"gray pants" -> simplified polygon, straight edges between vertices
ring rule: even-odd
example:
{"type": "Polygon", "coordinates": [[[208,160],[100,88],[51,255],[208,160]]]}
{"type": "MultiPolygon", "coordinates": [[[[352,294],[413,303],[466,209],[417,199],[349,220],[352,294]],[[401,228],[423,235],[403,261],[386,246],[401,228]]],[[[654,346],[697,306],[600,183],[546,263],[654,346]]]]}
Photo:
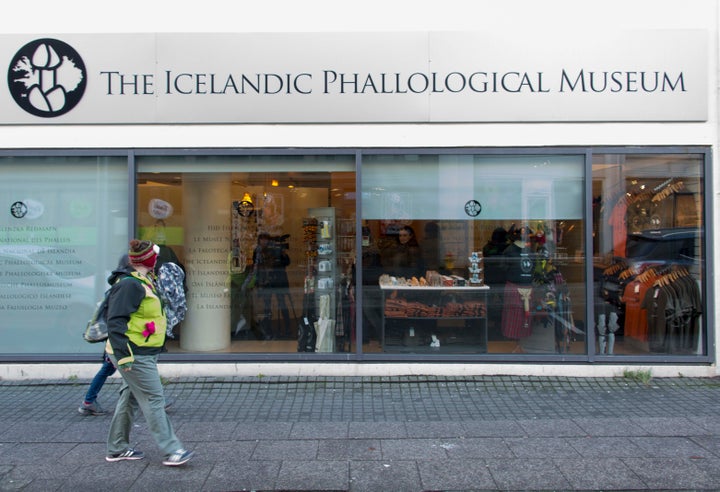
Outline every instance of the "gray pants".
{"type": "MultiPolygon", "coordinates": [[[[120,394],[111,423],[107,443],[107,450],[109,454],[119,453],[131,447],[129,437],[138,407],[140,408],[147,423],[150,432],[162,452],[167,456],[182,448],[182,444],[176,436],[171,423],[165,411],[165,401],[163,388],[157,368],[157,356],[141,355],[136,355],[130,371],[126,372],[122,370],[118,371],[124,381],[120,390],[120,394]]],[[[117,361],[114,355],[109,355],[112,361],[117,367],[117,361]]]]}

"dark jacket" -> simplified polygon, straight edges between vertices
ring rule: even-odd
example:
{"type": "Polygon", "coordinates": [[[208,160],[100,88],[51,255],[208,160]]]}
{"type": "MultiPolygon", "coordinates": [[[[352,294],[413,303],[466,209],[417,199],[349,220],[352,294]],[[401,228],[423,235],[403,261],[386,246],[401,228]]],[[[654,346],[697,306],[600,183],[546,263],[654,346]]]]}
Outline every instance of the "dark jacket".
{"type": "Polygon", "coordinates": [[[290,259],[286,252],[281,248],[268,246],[263,248],[257,245],[253,253],[253,264],[255,265],[256,283],[257,287],[288,288],[289,284],[286,268],[290,263],[290,259]]]}
{"type": "Polygon", "coordinates": [[[425,271],[422,252],[417,242],[409,243],[403,244],[399,243],[396,247],[393,258],[393,272],[396,276],[408,278],[414,277],[420,277],[424,275],[425,271]]]}

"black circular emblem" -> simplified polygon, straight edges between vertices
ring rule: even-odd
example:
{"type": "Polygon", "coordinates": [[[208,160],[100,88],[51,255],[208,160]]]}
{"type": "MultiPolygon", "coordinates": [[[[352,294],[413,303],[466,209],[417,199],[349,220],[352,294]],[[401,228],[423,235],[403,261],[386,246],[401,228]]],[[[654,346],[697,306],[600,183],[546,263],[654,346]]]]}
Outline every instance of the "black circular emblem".
{"type": "Polygon", "coordinates": [[[28,208],[26,204],[20,201],[16,201],[11,205],[10,210],[12,216],[16,218],[22,218],[28,213],[28,208]]]}
{"type": "Polygon", "coordinates": [[[251,201],[243,200],[236,207],[238,214],[243,217],[247,217],[251,216],[254,212],[254,206],[251,201]]]}
{"type": "Polygon", "coordinates": [[[468,216],[475,217],[479,215],[482,211],[482,207],[480,203],[476,200],[469,200],[464,207],[465,211],[468,216]]]}
{"type": "Polygon", "coordinates": [[[532,260],[526,257],[522,257],[520,261],[520,265],[521,271],[524,274],[528,274],[532,271],[534,266],[532,260]]]}
{"type": "Polygon", "coordinates": [[[59,116],[71,110],[80,102],[87,84],[87,73],[85,65],[79,54],[69,45],[56,39],[45,38],[32,41],[21,48],[12,59],[8,71],[8,87],[15,102],[24,110],[33,115],[46,118],[59,116]]]}

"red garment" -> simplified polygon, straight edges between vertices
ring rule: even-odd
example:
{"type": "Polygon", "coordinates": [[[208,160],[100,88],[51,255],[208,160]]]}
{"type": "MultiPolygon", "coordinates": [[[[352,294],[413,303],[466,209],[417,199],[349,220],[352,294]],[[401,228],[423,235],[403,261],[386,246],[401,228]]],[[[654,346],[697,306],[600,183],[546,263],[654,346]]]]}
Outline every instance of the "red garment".
{"type": "Polygon", "coordinates": [[[626,286],[621,300],[625,303],[625,311],[624,332],[625,336],[633,337],[641,341],[647,341],[648,328],[647,321],[647,311],[641,306],[648,288],[652,285],[655,276],[652,279],[642,282],[635,280],[629,282],[626,286]]]}
{"type": "Polygon", "coordinates": [[[532,320],[529,312],[526,312],[524,302],[518,290],[520,288],[529,288],[529,285],[522,285],[508,282],[505,284],[504,299],[504,303],[502,315],[501,332],[507,338],[514,339],[518,339],[530,336],[532,333],[532,320]]]}

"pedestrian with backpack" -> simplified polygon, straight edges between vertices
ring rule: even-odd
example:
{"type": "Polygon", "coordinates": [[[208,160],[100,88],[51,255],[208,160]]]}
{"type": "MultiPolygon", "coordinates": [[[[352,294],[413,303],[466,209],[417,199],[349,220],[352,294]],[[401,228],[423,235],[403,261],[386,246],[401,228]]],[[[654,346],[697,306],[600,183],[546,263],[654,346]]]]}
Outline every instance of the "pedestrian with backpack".
{"type": "MultiPolygon", "coordinates": [[[[83,400],[78,408],[78,412],[82,415],[89,416],[100,416],[108,413],[97,400],[98,395],[108,378],[116,372],[116,368],[108,356],[107,352],[103,351],[102,359],[103,361],[100,368],[93,378],[83,400]]],[[[100,307],[95,313],[94,318],[91,322],[101,321],[107,325],[107,303],[104,308],[100,307]]],[[[119,260],[116,270],[122,270],[126,269],[130,266],[129,257],[126,253],[119,260]]],[[[172,404],[174,400],[166,397],[165,409],[167,410],[172,404]]],[[[87,340],[94,344],[100,338],[97,339],[87,340]]],[[[112,284],[106,293],[106,300],[112,286],[112,284]]]]}
{"type": "Polygon", "coordinates": [[[107,321],[108,325],[108,337],[106,348],[109,357],[122,376],[123,382],[108,434],[106,461],[113,462],[128,460],[138,460],[144,458],[144,453],[130,446],[129,438],[138,408],[142,411],[150,432],[164,456],[162,463],[168,466],[181,466],[193,458],[193,452],[185,449],[182,443],[177,437],[165,410],[164,392],[157,366],[158,357],[165,343],[167,322],[160,297],[155,285],[154,269],[160,249],[150,241],[133,239],[128,252],[130,265],[126,268],[116,270],[110,275],[109,283],[115,284],[109,297],[107,321]]]}

